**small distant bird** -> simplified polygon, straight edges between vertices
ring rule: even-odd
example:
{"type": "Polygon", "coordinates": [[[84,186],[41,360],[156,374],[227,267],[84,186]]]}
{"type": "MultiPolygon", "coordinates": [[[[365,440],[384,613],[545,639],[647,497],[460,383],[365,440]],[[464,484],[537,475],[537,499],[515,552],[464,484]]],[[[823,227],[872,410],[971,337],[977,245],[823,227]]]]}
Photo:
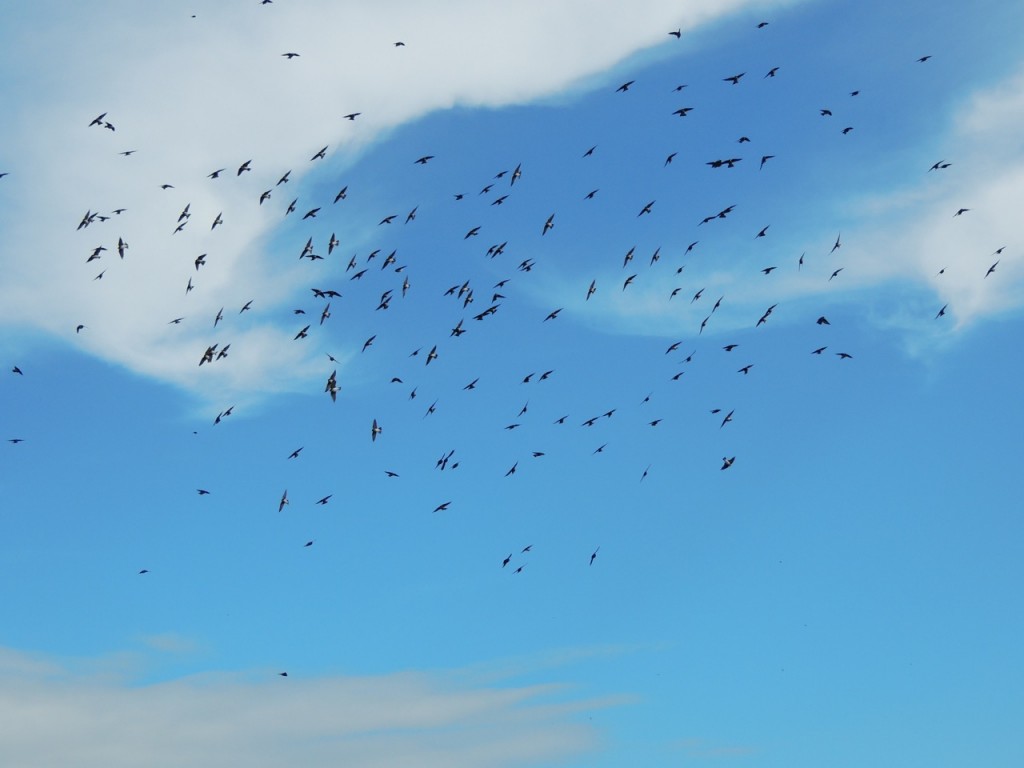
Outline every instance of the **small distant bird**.
{"type": "Polygon", "coordinates": [[[735,456],[730,458],[728,457],[723,457],[723,463],[720,469],[725,470],[731,467],[735,461],[736,457],[735,456]]]}
{"type": "Polygon", "coordinates": [[[812,351],[811,354],[815,354],[820,355],[827,349],[827,346],[822,346],[812,351]]]}
{"type": "Polygon", "coordinates": [[[985,275],[985,279],[986,278],[995,271],[997,266],[1000,262],[998,259],[996,262],[989,267],[985,275]]]}
{"type": "Polygon", "coordinates": [[[937,319],[945,315],[948,304],[946,304],[940,309],[935,317],[935,319],[937,319]]]}
{"type": "Polygon", "coordinates": [[[290,60],[292,59],[300,56],[300,54],[293,52],[287,52],[280,55],[290,60]]]}
{"type": "Polygon", "coordinates": [[[592,565],[596,558],[600,547],[598,547],[591,553],[589,561],[589,565],[592,565]]]}
{"type": "Polygon", "coordinates": [[[816,320],[816,324],[821,325],[830,325],[830,323],[825,316],[821,316],[816,320]]]}
{"type": "Polygon", "coordinates": [[[283,510],[284,506],[289,504],[287,489],[283,493],[279,503],[279,510],[278,508],[279,514],[283,510]]]}
{"type": "Polygon", "coordinates": [[[968,212],[972,209],[964,208],[959,208],[954,215],[954,217],[960,216],[964,213],[968,212]]]}
{"type": "Polygon", "coordinates": [[[210,495],[210,491],[209,491],[205,489],[197,489],[197,493],[201,496],[206,495],[210,495]]]}
{"type": "Polygon", "coordinates": [[[311,162],[318,159],[324,159],[329,145],[327,145],[314,154],[310,159],[311,162]]]}
{"type": "Polygon", "coordinates": [[[852,359],[853,356],[847,353],[843,352],[838,352],[836,355],[842,359],[852,359]]]}
{"type": "Polygon", "coordinates": [[[764,324],[777,306],[777,304],[774,304],[769,307],[757,322],[756,327],[764,324]]]}
{"type": "Polygon", "coordinates": [[[543,227],[542,231],[542,235],[545,235],[549,230],[553,228],[553,221],[555,214],[551,214],[546,221],[543,227]]]}
{"type": "Polygon", "coordinates": [[[929,60],[929,59],[933,57],[930,55],[926,55],[921,57],[916,60],[919,63],[923,63],[929,60]]]}
{"type": "Polygon", "coordinates": [[[449,507],[452,502],[451,501],[447,501],[439,505],[432,511],[435,513],[441,511],[446,511],[449,507]]]}
{"type": "Polygon", "coordinates": [[[681,28],[678,29],[674,31],[670,31],[668,34],[675,37],[678,39],[682,38],[681,37],[681,28]]]}
{"type": "Polygon", "coordinates": [[[300,447],[291,453],[288,457],[288,459],[292,459],[297,458],[303,449],[303,447],[300,447]]]}
{"type": "Polygon", "coordinates": [[[353,113],[347,114],[343,116],[343,119],[348,119],[346,120],[354,121],[356,117],[360,116],[362,114],[359,112],[355,112],[353,113]]]}
{"type": "Polygon", "coordinates": [[[635,80],[631,80],[624,83],[616,89],[616,92],[626,92],[635,82],[635,80]]]}

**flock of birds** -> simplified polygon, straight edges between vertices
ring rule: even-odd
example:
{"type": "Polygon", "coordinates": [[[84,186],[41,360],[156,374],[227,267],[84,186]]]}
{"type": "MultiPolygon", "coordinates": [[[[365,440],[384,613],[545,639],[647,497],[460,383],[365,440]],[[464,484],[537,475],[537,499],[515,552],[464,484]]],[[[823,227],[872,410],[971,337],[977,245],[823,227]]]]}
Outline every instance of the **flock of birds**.
{"type": "MultiPolygon", "coordinates": [[[[317,266],[317,284],[308,287],[317,309],[293,309],[297,321],[293,341],[302,344],[324,333],[344,294],[336,288],[324,288],[324,279],[345,279],[346,308],[360,292],[372,292],[371,312],[394,311],[414,289],[413,278],[419,265],[386,245],[338,260],[335,254],[342,246],[337,231],[325,238],[313,233],[295,245],[298,258],[317,266]]],[[[507,268],[513,274],[481,288],[476,278],[454,280],[437,298],[462,315],[440,337],[410,351],[408,369],[391,378],[389,383],[407,385],[406,380],[431,366],[444,366],[446,348],[471,331],[482,332],[489,320],[505,308],[513,281],[543,267],[538,256],[527,256],[507,268]]],[[[282,214],[318,227],[349,199],[349,185],[339,183],[333,195],[300,205],[300,197],[284,194],[293,170],[283,169],[269,176],[261,175],[257,157],[211,169],[206,178],[189,183],[249,184],[252,207],[271,209],[280,196],[286,199],[282,214]]],[[[81,235],[86,263],[99,261],[110,265],[96,271],[91,280],[102,281],[107,272],[131,257],[130,244],[115,231],[118,220],[131,215],[129,200],[126,207],[104,212],[89,207],[76,225],[81,235]],[[104,243],[92,245],[100,232],[104,243]]],[[[526,160],[499,170],[477,192],[449,191],[447,203],[453,206],[475,198],[497,208],[507,204],[528,184],[530,169],[526,160]]],[[[327,352],[322,381],[322,395],[332,403],[345,402],[343,382],[350,369],[379,345],[377,332],[349,343],[345,362],[327,352]]],[[[211,231],[232,225],[226,212],[197,210],[187,201],[166,212],[167,238],[198,227],[211,231]]],[[[631,288],[640,277],[638,248],[632,247],[621,257],[622,281],[607,288],[589,275],[580,277],[579,293],[587,303],[599,291],[613,290],[621,294],[631,288]]],[[[701,161],[716,174],[751,165],[767,174],[777,155],[759,150],[751,158],[738,152],[701,161]]],[[[220,338],[194,351],[197,376],[210,367],[231,365],[232,341],[220,338]]],[[[174,286],[184,303],[202,280],[203,270],[215,256],[204,252],[190,260],[180,286],[174,286]]],[[[259,309],[259,297],[253,297],[239,306],[223,307],[207,321],[215,334],[229,333],[232,318],[259,309]]],[[[705,336],[705,331],[726,298],[719,295],[699,325],[664,350],[664,357],[682,353],[683,345],[705,336]]],[[[388,433],[401,430],[398,419],[375,413],[366,417],[367,444],[388,440],[388,433]]],[[[389,227],[414,224],[420,212],[420,204],[404,212],[389,212],[375,222],[385,242],[389,227]]],[[[724,87],[742,88],[750,77],[773,81],[784,78],[779,65],[760,73],[736,72],[720,78],[724,87]]],[[[559,415],[553,423],[588,428],[613,417],[618,405],[591,416],[559,415]]],[[[737,206],[731,205],[694,216],[693,225],[698,232],[727,220],[737,206]]],[[[115,116],[104,110],[82,124],[85,129],[108,132],[114,142],[119,135],[115,116]]],[[[498,264],[509,249],[509,237],[501,236],[480,251],[489,264],[498,264]]],[[[547,238],[559,227],[559,214],[554,210],[536,222],[535,238],[547,238]]],[[[446,448],[433,465],[437,472],[450,472],[461,465],[454,448],[446,448]]],[[[674,286],[666,301],[708,303],[702,287],[677,299],[685,287],[674,286]]],[[[708,407],[720,431],[733,423],[737,408],[708,407]]],[[[267,504],[268,510],[284,514],[294,501],[287,488],[267,504]]],[[[822,345],[806,351],[819,357],[829,351],[838,361],[854,360],[853,352],[822,345]]],[[[455,497],[424,504],[425,513],[444,514],[459,503],[455,497]]],[[[540,368],[522,378],[523,385],[547,381],[557,372],[540,368]]],[[[636,80],[630,80],[610,90],[610,99],[629,99],[636,80]]],[[[529,402],[502,428],[510,432],[525,426],[529,402]]],[[[773,303],[750,322],[754,329],[767,325],[779,304],[773,303]]],[[[471,241],[484,235],[483,226],[474,226],[453,236],[456,240],[471,241]]],[[[522,573],[526,563],[513,565],[513,552],[495,560],[512,573],[522,573]]],[[[309,164],[326,161],[330,147],[329,143],[307,154],[309,164]]],[[[540,323],[555,323],[566,307],[557,307],[537,315],[540,323]]],[[[636,209],[634,220],[652,215],[659,201],[651,199],[636,209]]],[[[700,104],[667,109],[666,114],[685,120],[700,104]]],[[[659,247],[649,257],[648,270],[672,258],[659,247]]],[[[479,361],[485,372],[467,381],[460,389],[471,393],[486,374],[488,361],[479,361]]],[[[721,472],[736,466],[737,455],[726,455],[714,462],[721,472]]],[[[409,159],[410,166],[429,167],[436,159],[431,153],[409,159]]],[[[670,380],[679,381],[697,350],[681,358],[680,367],[670,380]]],[[[234,413],[234,405],[219,410],[212,422],[217,426],[234,413]]],[[[303,446],[281,454],[285,461],[302,461],[303,446]]],[[[599,146],[581,147],[580,162],[590,161],[599,146]]],[[[953,164],[943,159],[925,170],[941,174],[953,164]]],[[[520,459],[513,459],[503,477],[510,478],[520,472],[520,459]]],[[[838,280],[846,267],[839,265],[826,271],[828,281],[838,280]]],[[[995,272],[1004,248],[998,248],[984,278],[995,272]]],[[[310,502],[325,507],[334,496],[313,494],[310,502]]],[[[388,467],[383,472],[388,481],[402,477],[401,468],[388,467]]],[[[751,234],[752,243],[769,236],[770,224],[751,234]]],[[[443,392],[425,410],[420,420],[435,414],[443,392]]],[[[838,233],[827,255],[841,253],[843,238],[838,233]]],[[[166,321],[176,327],[190,319],[187,311],[166,321]]],[[[746,362],[734,370],[741,376],[750,375],[755,363],[746,362]]],[[[338,118],[354,123],[363,113],[351,110],[338,118]]],[[[767,280],[779,266],[770,263],[759,270],[767,280]]],[[[792,270],[804,269],[806,253],[793,259],[792,270]]],[[[600,547],[591,546],[586,561],[594,566],[600,547]]],[[[700,242],[694,239],[678,256],[690,255],[700,242]]],[[[287,51],[279,55],[290,61],[300,58],[301,52],[287,51]]],[[[75,334],[88,330],[89,317],[74,327],[75,334]]],[[[28,377],[32,374],[15,364],[11,374],[28,377]]],[[[734,140],[742,149],[753,142],[745,135],[734,140]]],[[[731,354],[740,344],[731,342],[718,347],[731,354]]],[[[818,117],[830,120],[834,111],[822,107],[818,117]]],[[[177,189],[175,184],[153,180],[168,192],[177,189]]],[[[580,196],[584,201],[596,199],[599,188],[580,196]]],[[[515,550],[522,556],[532,553],[532,543],[515,550]]],[[[673,165],[678,153],[666,155],[663,166],[673,165]]],[[[950,307],[942,305],[934,318],[944,318],[950,307]]],[[[818,326],[832,325],[824,314],[815,321],[818,326]]],[[[535,449],[529,459],[541,459],[547,452],[535,449]]],[[[647,479],[651,465],[646,463],[638,479],[647,479]]],[[[195,489],[201,498],[212,494],[208,487],[195,489]]],[[[837,131],[848,136],[855,128],[848,124],[837,131]]],[[[118,153],[127,158],[138,150],[125,148],[118,153]]],[[[652,429],[664,420],[659,418],[645,421],[652,429]]],[[[965,216],[971,209],[961,207],[953,216],[965,216]]],[[[685,92],[686,85],[677,86],[673,98],[685,92]]],[[[23,443],[23,436],[8,438],[11,444],[23,443]]],[[[608,443],[595,447],[593,454],[603,453],[608,443]]],[[[409,400],[417,398],[417,387],[411,388],[409,400]]],[[[931,56],[921,56],[916,63],[924,65],[931,56]]],[[[861,94],[855,89],[845,97],[856,98],[861,94]]],[[[683,265],[674,272],[682,281],[683,265]]],[[[681,39],[680,29],[667,34],[681,39]]],[[[3,183],[18,183],[15,177],[3,183]]]]}

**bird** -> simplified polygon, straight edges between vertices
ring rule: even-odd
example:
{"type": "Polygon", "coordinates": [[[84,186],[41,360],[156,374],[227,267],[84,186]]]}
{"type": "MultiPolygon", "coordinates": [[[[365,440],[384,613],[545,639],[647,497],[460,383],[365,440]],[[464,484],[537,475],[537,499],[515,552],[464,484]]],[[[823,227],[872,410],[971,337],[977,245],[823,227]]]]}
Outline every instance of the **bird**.
{"type": "Polygon", "coordinates": [[[600,547],[599,545],[595,550],[591,553],[589,561],[589,565],[593,566],[592,565],[596,558],[600,547]]]}
{"type": "Polygon", "coordinates": [[[734,464],[736,457],[734,456],[730,458],[728,457],[723,457],[723,463],[720,469],[725,470],[729,468],[734,464]]]}
{"type": "Polygon", "coordinates": [[[756,325],[757,326],[764,324],[773,311],[777,306],[777,304],[773,304],[768,308],[758,321],[756,325]]]}
{"type": "Polygon", "coordinates": [[[984,277],[986,278],[995,271],[997,266],[1001,262],[998,260],[990,266],[987,271],[984,277]]]}
{"type": "Polygon", "coordinates": [[[201,496],[206,495],[210,495],[210,491],[205,489],[199,488],[201,489],[197,489],[197,493],[201,496]]]}
{"type": "Polygon", "coordinates": [[[671,36],[673,36],[680,40],[681,37],[681,28],[667,33],[671,36]]]}
{"type": "Polygon", "coordinates": [[[555,214],[552,213],[547,219],[543,227],[542,232],[542,236],[546,234],[550,230],[553,228],[553,221],[555,214]]]}
{"type": "Polygon", "coordinates": [[[434,159],[434,155],[424,155],[414,161],[416,165],[417,164],[422,165],[426,165],[430,160],[434,159]]]}
{"type": "Polygon", "coordinates": [[[940,309],[937,314],[936,313],[935,319],[937,319],[945,315],[948,304],[944,304],[940,309]]]}
{"type": "Polygon", "coordinates": [[[742,77],[747,73],[743,72],[742,73],[724,78],[723,79],[724,82],[730,82],[735,85],[737,85],[742,77]]]}
{"type": "Polygon", "coordinates": [[[375,442],[378,435],[382,433],[382,429],[379,425],[376,419],[373,419],[371,430],[371,442],[375,442]]]}
{"type": "Polygon", "coordinates": [[[451,501],[447,501],[440,504],[434,508],[433,512],[435,513],[441,511],[446,511],[452,503],[451,501]]]}
{"type": "Polygon", "coordinates": [[[279,502],[279,506],[278,511],[279,513],[283,510],[284,506],[290,504],[288,496],[287,488],[283,493],[279,502]]]}
{"type": "Polygon", "coordinates": [[[851,359],[854,357],[853,356],[845,352],[839,352],[835,354],[842,359],[851,359]]]}
{"type": "Polygon", "coordinates": [[[319,150],[310,158],[310,162],[314,161],[318,159],[324,159],[329,145],[325,145],[324,147],[319,150]]]}
{"type": "Polygon", "coordinates": [[[299,455],[303,449],[303,447],[300,447],[292,452],[288,457],[288,459],[293,459],[298,458],[299,455]]]}
{"type": "Polygon", "coordinates": [[[280,55],[290,60],[300,56],[300,54],[293,52],[287,52],[280,55]]]}
{"type": "Polygon", "coordinates": [[[617,88],[615,92],[624,92],[628,91],[631,86],[635,83],[635,80],[631,80],[624,83],[617,88]]]}
{"type": "Polygon", "coordinates": [[[350,121],[353,121],[362,114],[359,112],[353,112],[343,116],[343,119],[346,119],[350,121]]]}

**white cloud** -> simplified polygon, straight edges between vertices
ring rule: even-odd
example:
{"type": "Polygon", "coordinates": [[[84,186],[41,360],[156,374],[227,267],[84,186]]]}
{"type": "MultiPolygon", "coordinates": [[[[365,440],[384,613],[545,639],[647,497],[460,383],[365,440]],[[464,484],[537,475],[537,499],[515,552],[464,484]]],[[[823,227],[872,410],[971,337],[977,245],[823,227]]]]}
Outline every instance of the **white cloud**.
{"type": "Polygon", "coordinates": [[[427,113],[456,105],[506,106],[556,94],[665,39],[667,29],[690,27],[748,4],[745,0],[702,0],[682,9],[667,0],[647,0],[638,4],[534,1],[514,4],[451,0],[442,4],[338,2],[257,4],[195,3],[195,19],[177,7],[110,1],[99,4],[46,6],[13,19],[4,39],[8,57],[26,75],[17,91],[16,117],[0,128],[0,138],[12,151],[2,216],[7,244],[0,259],[6,278],[0,288],[0,324],[41,331],[75,344],[88,353],[185,388],[206,399],[244,398],[246,394],[302,388],[310,383],[309,351],[279,343],[285,335],[270,312],[294,296],[309,273],[306,265],[276,253],[272,235],[280,221],[255,204],[260,192],[273,186],[284,169],[292,168],[291,184],[273,190],[276,205],[312,166],[308,158],[326,143],[330,154],[356,152],[390,130],[427,113]],[[199,372],[195,361],[207,345],[231,335],[234,371],[199,372]],[[107,214],[119,206],[127,212],[78,232],[74,228],[87,210],[107,214]],[[236,308],[255,297],[253,319],[240,328],[236,308]],[[171,234],[186,203],[192,215],[182,233],[171,234]],[[215,335],[211,322],[222,305],[227,321],[215,335]],[[87,124],[102,111],[116,130],[87,124]],[[119,237],[130,244],[123,262],[113,251],[119,237]],[[99,261],[84,263],[93,247],[107,247],[99,261]],[[253,171],[238,178],[236,168],[251,158],[253,171]],[[222,179],[209,181],[206,174],[226,166],[222,179]],[[192,261],[207,252],[207,264],[196,271],[192,261]],[[167,322],[180,315],[187,321],[168,330],[167,322]],[[348,112],[362,112],[357,122],[340,119],[348,112]],[[224,225],[210,231],[216,215],[223,214],[224,225]],[[280,54],[295,51],[301,55],[289,61],[280,54]],[[190,277],[196,289],[184,295],[190,277]]]}
{"type": "Polygon", "coordinates": [[[551,685],[513,686],[475,680],[465,673],[406,673],[361,677],[336,676],[307,679],[295,673],[283,678],[270,670],[245,674],[206,674],[141,686],[115,674],[116,664],[100,664],[103,673],[76,671],[67,664],[6,650],[0,652],[0,717],[6,725],[0,734],[0,751],[8,764],[30,768],[37,766],[215,766],[345,765],[360,768],[400,765],[471,767],[543,764],[587,752],[597,746],[594,731],[576,721],[579,712],[609,705],[611,701],[568,699],[565,690],[551,685]]]}

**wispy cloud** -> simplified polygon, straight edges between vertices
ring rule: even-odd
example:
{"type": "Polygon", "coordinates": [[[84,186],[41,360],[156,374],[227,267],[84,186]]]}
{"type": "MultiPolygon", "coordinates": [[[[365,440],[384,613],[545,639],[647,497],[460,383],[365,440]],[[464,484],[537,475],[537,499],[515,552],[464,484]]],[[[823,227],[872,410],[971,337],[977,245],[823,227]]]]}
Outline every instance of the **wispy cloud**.
{"type": "Polygon", "coordinates": [[[342,676],[306,678],[294,673],[284,678],[271,671],[230,674],[203,674],[156,684],[138,685],[115,674],[110,664],[102,665],[103,673],[77,671],[67,664],[7,650],[0,653],[0,714],[6,726],[0,736],[0,750],[11,765],[31,766],[212,766],[347,765],[362,768],[391,765],[448,766],[500,766],[545,764],[592,750],[597,744],[594,731],[578,722],[577,714],[610,702],[573,698],[564,688],[550,685],[519,686],[477,682],[465,673],[406,673],[361,677],[342,676]]]}
{"type": "MultiPolygon", "coordinates": [[[[1020,200],[1024,198],[1024,146],[1015,127],[1024,122],[1024,74],[1017,72],[995,86],[977,92],[962,103],[945,126],[937,127],[947,167],[930,173],[926,164],[912,178],[886,179],[875,189],[838,191],[829,204],[844,207],[844,231],[803,227],[773,236],[776,252],[788,255],[753,261],[748,244],[728,262],[680,258],[680,254],[666,253],[672,268],[646,269],[641,258],[639,269],[617,270],[613,267],[595,272],[599,291],[586,302],[586,283],[553,277],[540,286],[548,302],[562,303],[587,322],[629,333],[665,335],[696,331],[719,295],[727,297],[708,328],[712,333],[749,327],[769,304],[801,307],[807,311],[779,311],[777,322],[801,321],[818,306],[855,302],[870,309],[865,315],[871,322],[934,341],[942,335],[961,330],[985,318],[1021,307],[1024,292],[1024,240],[1018,226],[1020,200]],[[944,304],[949,318],[938,333],[932,320],[944,304]],[[633,271],[640,273],[627,290],[622,289],[624,279],[633,271]],[[779,267],[770,276],[760,277],[757,270],[770,265],[779,267]],[[830,250],[835,237],[841,237],[842,245],[833,255],[830,250]],[[808,258],[800,269],[796,263],[801,252],[808,258]],[[698,289],[704,289],[700,301],[690,302],[698,289]],[[676,274],[675,265],[688,262],[685,271],[676,274]],[[685,287],[669,301],[670,292],[681,285],[685,287]],[[999,260],[996,271],[986,277],[989,267],[999,260]],[[829,279],[836,268],[843,268],[834,281],[829,279]]],[[[821,201],[792,199],[793,206],[810,210],[821,201]]]]}

